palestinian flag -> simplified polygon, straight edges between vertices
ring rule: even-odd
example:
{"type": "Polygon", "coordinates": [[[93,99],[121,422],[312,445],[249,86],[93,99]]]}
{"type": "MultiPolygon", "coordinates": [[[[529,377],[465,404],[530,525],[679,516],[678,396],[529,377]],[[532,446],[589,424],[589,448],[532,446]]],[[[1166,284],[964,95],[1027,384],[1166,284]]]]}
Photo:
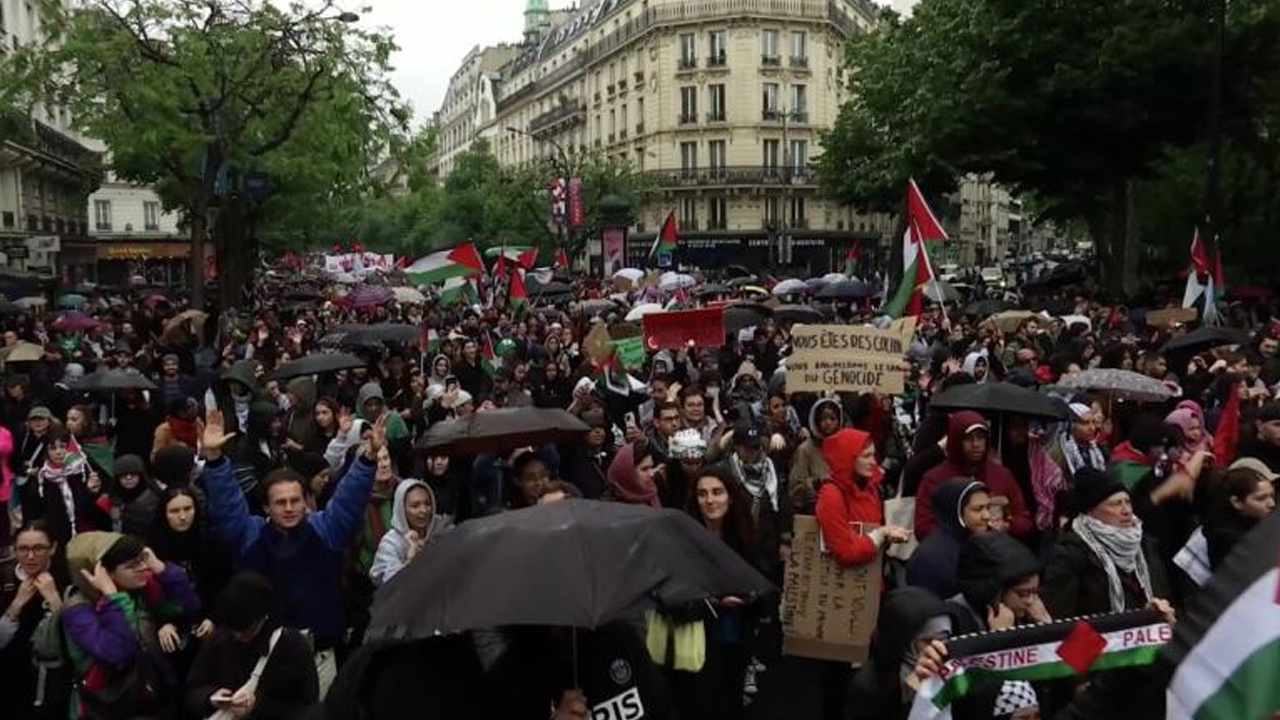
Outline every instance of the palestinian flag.
{"type": "Polygon", "coordinates": [[[911,709],[910,720],[929,720],[951,718],[951,703],[985,687],[999,687],[1004,681],[1017,680],[1039,682],[1103,671],[1153,664],[1174,630],[1156,613],[1144,610],[1100,615],[958,637],[947,643],[947,660],[941,672],[921,685],[911,709]]]}
{"type": "Polygon", "coordinates": [[[474,280],[462,277],[454,277],[445,281],[441,288],[439,299],[439,304],[443,306],[451,305],[456,303],[473,304],[479,302],[479,297],[474,280]]]}
{"type": "Polygon", "coordinates": [[[494,375],[498,367],[498,361],[490,333],[486,331],[482,339],[481,348],[481,363],[486,372],[491,376],[494,375]]]}
{"type": "Polygon", "coordinates": [[[512,263],[527,270],[533,268],[536,263],[537,248],[528,246],[503,246],[486,249],[485,256],[491,258],[497,258],[496,264],[500,265],[504,262],[512,263]]]}
{"type": "Polygon", "coordinates": [[[528,300],[528,295],[524,280],[524,271],[517,268],[512,270],[508,293],[508,305],[514,309],[524,306],[528,300]]]}
{"type": "Polygon", "coordinates": [[[855,276],[857,263],[859,254],[857,247],[854,246],[849,248],[846,254],[844,264],[844,274],[849,277],[855,276]]]}
{"type": "Polygon", "coordinates": [[[441,345],[441,339],[438,331],[434,328],[426,328],[422,334],[420,340],[420,350],[423,355],[434,355],[439,352],[441,345]]]}
{"type": "Polygon", "coordinates": [[[405,269],[406,276],[416,285],[423,285],[440,283],[452,278],[467,277],[482,274],[484,270],[484,265],[473,243],[468,242],[448,250],[430,254],[419,259],[405,269]]]}
{"type": "Polygon", "coordinates": [[[1280,708],[1280,597],[1280,570],[1277,566],[1277,550],[1280,546],[1280,515],[1274,513],[1259,523],[1236,547],[1180,619],[1172,641],[1161,658],[1175,667],[1167,691],[1167,719],[1172,720],[1265,720],[1280,708]]]}
{"type": "Polygon", "coordinates": [[[1126,489],[1131,492],[1152,470],[1152,462],[1145,453],[1138,450],[1126,441],[1115,447],[1106,471],[1107,476],[1123,484],[1126,489]]]}
{"type": "Polygon", "coordinates": [[[678,233],[674,211],[671,211],[666,218],[659,232],[656,237],[649,253],[649,261],[655,263],[660,267],[666,267],[671,265],[674,254],[678,246],[678,233]]]}
{"type": "Polygon", "coordinates": [[[925,200],[914,178],[908,184],[907,203],[907,225],[903,240],[903,279],[889,302],[883,309],[884,314],[896,319],[905,316],[918,316],[923,312],[924,300],[923,289],[925,285],[936,280],[925,243],[935,241],[946,241],[948,237],[925,200]]]}

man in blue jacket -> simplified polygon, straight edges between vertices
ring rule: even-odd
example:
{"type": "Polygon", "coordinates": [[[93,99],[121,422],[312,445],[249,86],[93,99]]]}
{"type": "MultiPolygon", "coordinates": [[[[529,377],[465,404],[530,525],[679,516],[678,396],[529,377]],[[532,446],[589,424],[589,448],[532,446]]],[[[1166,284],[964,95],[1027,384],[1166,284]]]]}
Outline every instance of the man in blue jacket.
{"type": "Polygon", "coordinates": [[[236,433],[227,433],[222,413],[214,410],[208,414],[202,442],[206,465],[201,476],[207,497],[208,512],[214,530],[233,550],[237,570],[254,570],[270,579],[274,590],[274,616],[282,626],[311,632],[322,698],[337,673],[333,650],[345,631],[341,583],[342,557],[357,532],[370,497],[378,453],[385,441],[385,415],[364,435],[359,456],[352,464],[323,511],[309,514],[304,499],[304,479],[290,467],[274,470],[262,481],[267,519],[251,515],[247,501],[233,477],[231,464],[223,455],[224,444],[236,433]]]}

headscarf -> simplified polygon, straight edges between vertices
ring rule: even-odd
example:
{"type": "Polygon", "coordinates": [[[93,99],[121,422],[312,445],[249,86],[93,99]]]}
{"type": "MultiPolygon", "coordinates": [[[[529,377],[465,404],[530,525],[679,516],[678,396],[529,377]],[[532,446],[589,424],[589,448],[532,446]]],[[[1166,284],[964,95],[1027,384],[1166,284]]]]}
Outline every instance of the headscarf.
{"type": "Polygon", "coordinates": [[[1207,429],[1205,425],[1203,413],[1200,407],[1196,402],[1189,400],[1184,400],[1177,405],[1175,409],[1165,417],[1165,422],[1179,427],[1183,434],[1183,450],[1188,456],[1200,450],[1211,450],[1211,443],[1207,429]],[[1197,442],[1192,442],[1188,436],[1192,423],[1198,421],[1201,431],[1201,439],[1197,442]]]}
{"type": "Polygon", "coordinates": [[[636,456],[634,443],[626,443],[619,449],[610,465],[606,476],[606,480],[615,497],[624,502],[631,504],[643,504],[660,508],[660,501],[656,486],[642,486],[635,464],[636,456]]]}

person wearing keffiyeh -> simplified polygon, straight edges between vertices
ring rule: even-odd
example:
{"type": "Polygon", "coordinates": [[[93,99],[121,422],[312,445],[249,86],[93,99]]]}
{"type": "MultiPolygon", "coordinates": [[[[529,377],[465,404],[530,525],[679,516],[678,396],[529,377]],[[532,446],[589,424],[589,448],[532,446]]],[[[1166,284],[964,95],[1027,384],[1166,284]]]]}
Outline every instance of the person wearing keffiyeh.
{"type": "Polygon", "coordinates": [[[1003,683],[997,696],[992,712],[993,720],[1037,720],[1041,717],[1038,696],[1033,686],[1029,682],[1018,680],[1010,680],[1003,683]]]}
{"type": "Polygon", "coordinates": [[[1069,478],[1082,467],[1089,467],[1096,470],[1105,470],[1107,463],[1107,457],[1098,440],[1099,423],[1097,415],[1090,406],[1081,402],[1073,402],[1069,405],[1072,415],[1072,422],[1068,432],[1062,433],[1050,451],[1050,456],[1061,469],[1064,475],[1069,478]]]}

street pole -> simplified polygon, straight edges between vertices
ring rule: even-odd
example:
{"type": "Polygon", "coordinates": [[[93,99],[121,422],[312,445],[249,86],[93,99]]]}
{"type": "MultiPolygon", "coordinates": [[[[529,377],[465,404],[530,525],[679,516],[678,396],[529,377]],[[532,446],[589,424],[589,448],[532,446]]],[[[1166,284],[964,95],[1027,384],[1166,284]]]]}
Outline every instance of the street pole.
{"type": "Polygon", "coordinates": [[[1210,257],[1219,252],[1218,244],[1221,225],[1221,178],[1222,148],[1221,129],[1223,106],[1223,70],[1225,49],[1227,0],[1216,0],[1214,11],[1214,48],[1212,72],[1211,101],[1208,123],[1209,141],[1209,153],[1204,192],[1205,216],[1205,233],[1203,237],[1207,244],[1210,257]]]}
{"type": "MultiPolygon", "coordinates": [[[[536,143],[544,142],[552,146],[556,152],[555,172],[562,176],[567,186],[573,177],[573,169],[570,164],[568,154],[563,147],[557,141],[550,137],[542,138],[537,137],[530,132],[513,126],[506,126],[505,129],[508,133],[521,135],[529,138],[536,143]]],[[[566,227],[569,221],[569,214],[570,210],[566,205],[566,215],[563,222],[557,223],[557,248],[565,248],[567,232],[566,227]]]]}

